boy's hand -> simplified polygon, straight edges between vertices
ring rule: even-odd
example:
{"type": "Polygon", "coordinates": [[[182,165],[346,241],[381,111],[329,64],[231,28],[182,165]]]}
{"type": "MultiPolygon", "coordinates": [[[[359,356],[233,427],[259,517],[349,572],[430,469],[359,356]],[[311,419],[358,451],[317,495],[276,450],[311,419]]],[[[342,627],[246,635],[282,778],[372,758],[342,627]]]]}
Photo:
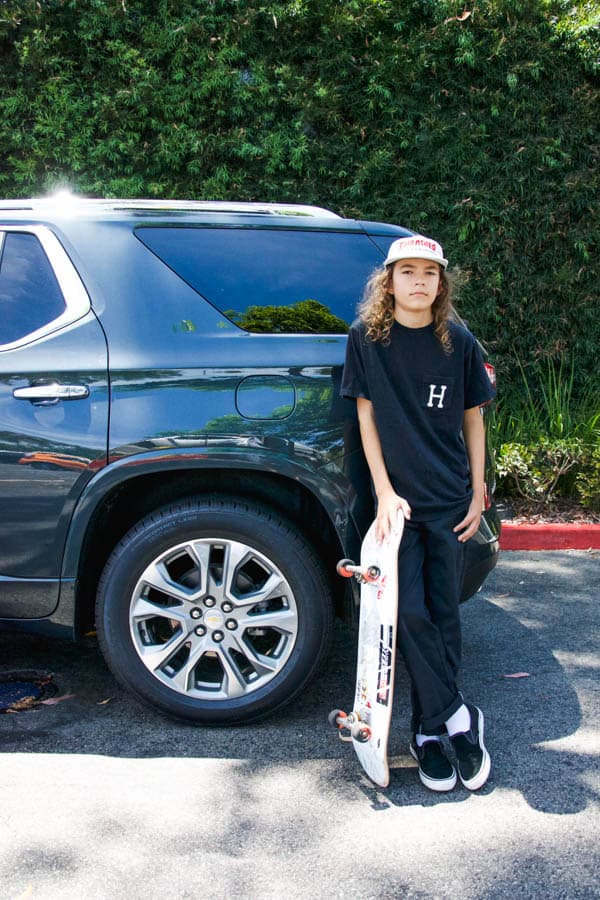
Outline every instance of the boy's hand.
{"type": "Polygon", "coordinates": [[[461,532],[458,536],[458,542],[467,542],[477,531],[480,523],[482,512],[482,499],[474,496],[468,510],[463,520],[452,530],[456,533],[461,532]]]}
{"type": "Polygon", "coordinates": [[[403,514],[406,519],[410,519],[411,515],[411,508],[407,501],[391,490],[379,498],[377,511],[376,524],[376,539],[377,543],[381,543],[389,541],[391,534],[397,530],[398,509],[401,509],[403,514]]]}

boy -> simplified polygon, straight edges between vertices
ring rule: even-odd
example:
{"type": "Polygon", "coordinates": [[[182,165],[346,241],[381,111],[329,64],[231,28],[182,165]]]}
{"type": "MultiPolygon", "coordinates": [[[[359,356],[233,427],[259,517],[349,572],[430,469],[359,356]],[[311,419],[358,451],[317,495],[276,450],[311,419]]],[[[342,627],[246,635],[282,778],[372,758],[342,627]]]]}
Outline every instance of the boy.
{"type": "Polygon", "coordinates": [[[382,269],[375,272],[368,282],[358,319],[350,330],[341,394],[356,400],[362,442],[377,501],[377,539],[387,540],[399,507],[407,519],[399,553],[398,642],[410,676],[412,701],[411,753],[418,760],[421,783],[434,791],[450,791],[457,783],[457,771],[445,751],[447,736],[452,743],[461,783],[470,790],[480,789],[487,780],[491,763],[484,741],[484,721],[481,709],[463,700],[456,683],[461,654],[459,603],[466,541],[476,533],[484,503],[485,436],[480,407],[494,396],[477,343],[468,330],[453,320],[446,261],[439,243],[420,234],[393,241],[382,269]]]}

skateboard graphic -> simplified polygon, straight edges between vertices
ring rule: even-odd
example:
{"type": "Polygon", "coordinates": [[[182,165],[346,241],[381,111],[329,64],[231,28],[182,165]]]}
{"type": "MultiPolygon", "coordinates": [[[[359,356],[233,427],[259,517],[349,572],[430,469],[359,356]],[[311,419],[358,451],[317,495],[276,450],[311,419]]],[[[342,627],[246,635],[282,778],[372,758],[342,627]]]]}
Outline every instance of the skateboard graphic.
{"type": "Polygon", "coordinates": [[[350,560],[344,559],[337,563],[337,572],[344,577],[356,577],[361,585],[355,700],[351,713],[336,708],[329,715],[330,724],[337,726],[340,739],[351,742],[365,772],[374,783],[385,788],[389,783],[387,749],[393,701],[398,597],[398,552],[404,526],[404,516],[399,509],[397,527],[387,542],[378,544],[375,539],[375,521],[371,525],[361,545],[360,565],[356,565],[350,560]]]}

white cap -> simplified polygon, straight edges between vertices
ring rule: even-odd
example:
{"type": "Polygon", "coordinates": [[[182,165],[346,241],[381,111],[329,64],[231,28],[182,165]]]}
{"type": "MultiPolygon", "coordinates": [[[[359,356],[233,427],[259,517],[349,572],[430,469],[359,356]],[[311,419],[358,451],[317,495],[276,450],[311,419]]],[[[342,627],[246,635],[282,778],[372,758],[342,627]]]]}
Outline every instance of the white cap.
{"type": "Polygon", "coordinates": [[[420,235],[412,235],[407,237],[398,239],[391,244],[389,248],[387,257],[385,261],[385,266],[390,265],[401,259],[414,258],[431,260],[439,264],[445,269],[448,264],[448,260],[444,258],[442,246],[433,239],[420,235]]]}

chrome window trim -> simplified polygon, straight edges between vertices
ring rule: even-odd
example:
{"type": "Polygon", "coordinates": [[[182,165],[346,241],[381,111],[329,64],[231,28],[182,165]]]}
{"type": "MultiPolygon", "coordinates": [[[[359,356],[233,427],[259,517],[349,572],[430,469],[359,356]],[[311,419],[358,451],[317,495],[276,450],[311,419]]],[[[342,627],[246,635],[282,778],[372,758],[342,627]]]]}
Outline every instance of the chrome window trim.
{"type": "Polygon", "coordinates": [[[83,318],[91,309],[90,298],[74,266],[59,240],[48,227],[40,225],[0,225],[0,250],[2,247],[7,233],[23,233],[32,234],[37,237],[55,275],[65,303],[65,309],[61,315],[39,328],[10,343],[0,344],[0,352],[16,349],[45,337],[83,318]]]}

